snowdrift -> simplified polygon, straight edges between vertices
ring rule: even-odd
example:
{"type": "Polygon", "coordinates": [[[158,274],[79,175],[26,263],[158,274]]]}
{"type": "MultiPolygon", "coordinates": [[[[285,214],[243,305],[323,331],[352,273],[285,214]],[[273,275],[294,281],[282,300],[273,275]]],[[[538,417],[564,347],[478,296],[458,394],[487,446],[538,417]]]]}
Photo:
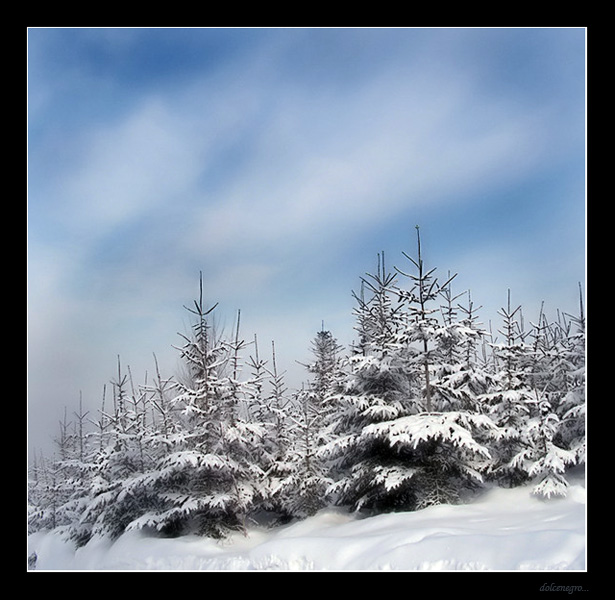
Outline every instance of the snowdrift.
{"type": "Polygon", "coordinates": [[[586,498],[584,477],[571,480],[568,496],[562,499],[541,500],[531,495],[528,487],[509,489],[494,488],[469,504],[435,506],[414,512],[383,514],[365,519],[338,509],[327,509],[306,520],[273,529],[254,528],[245,536],[237,534],[222,542],[195,536],[167,539],[150,537],[139,531],[128,532],[114,542],[97,538],[77,550],[56,534],[39,532],[28,537],[28,555],[37,554],[34,571],[57,570],[129,570],[188,571],[211,570],[227,571],[262,570],[372,571],[387,570],[485,570],[489,571],[586,570],[586,498]]]}

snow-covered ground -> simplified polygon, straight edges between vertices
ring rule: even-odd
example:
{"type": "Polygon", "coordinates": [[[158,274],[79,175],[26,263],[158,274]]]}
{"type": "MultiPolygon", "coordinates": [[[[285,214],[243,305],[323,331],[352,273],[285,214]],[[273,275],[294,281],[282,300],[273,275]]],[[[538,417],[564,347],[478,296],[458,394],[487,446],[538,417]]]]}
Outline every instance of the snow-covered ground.
{"type": "Polygon", "coordinates": [[[564,499],[541,500],[531,496],[529,488],[493,489],[471,503],[457,506],[441,505],[414,512],[387,514],[362,519],[339,509],[327,509],[306,520],[274,529],[251,529],[248,536],[237,534],[221,543],[194,535],[171,539],[152,538],[135,531],[127,533],[114,542],[95,538],[77,551],[54,534],[36,533],[28,538],[28,554],[37,553],[36,570],[235,570],[330,570],[334,571],[419,570],[481,570],[502,571],[569,570],[584,571],[586,567],[586,495],[584,478],[578,477],[571,480],[568,497],[564,499]]]}

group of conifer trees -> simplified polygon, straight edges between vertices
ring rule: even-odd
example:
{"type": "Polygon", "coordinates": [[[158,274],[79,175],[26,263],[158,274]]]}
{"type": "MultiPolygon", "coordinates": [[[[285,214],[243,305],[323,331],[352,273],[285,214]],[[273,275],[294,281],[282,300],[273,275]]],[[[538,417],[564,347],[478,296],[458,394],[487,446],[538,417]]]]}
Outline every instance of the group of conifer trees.
{"type": "Polygon", "coordinates": [[[177,376],[163,379],[154,355],[154,377],[138,385],[118,357],[117,375],[104,389],[101,407],[95,416],[80,409],[61,421],[54,457],[35,456],[30,465],[28,508],[29,530],[58,530],[80,546],[97,534],[114,538],[131,529],[144,529],[166,537],[194,533],[219,538],[237,530],[246,532],[252,524],[277,524],[312,515],[326,506],[342,506],[368,514],[419,509],[435,504],[463,502],[486,485],[530,485],[531,492],[546,498],[567,494],[567,469],[585,462],[585,321],[582,299],[578,315],[559,313],[550,321],[541,306],[536,322],[525,322],[521,307],[512,308],[509,292],[497,337],[483,328],[469,292],[453,294],[454,275],[439,282],[434,269],[425,268],[417,227],[417,257],[407,256],[409,268],[388,270],[380,253],[376,273],[365,275],[355,296],[355,342],[346,352],[325,327],[314,336],[307,382],[300,389],[288,390],[272,344],[266,360],[255,336],[248,344],[240,335],[240,312],[231,336],[219,335],[212,323],[214,307],[206,308],[202,285],[190,311],[193,323],[179,350],[185,367],[177,376]]]}

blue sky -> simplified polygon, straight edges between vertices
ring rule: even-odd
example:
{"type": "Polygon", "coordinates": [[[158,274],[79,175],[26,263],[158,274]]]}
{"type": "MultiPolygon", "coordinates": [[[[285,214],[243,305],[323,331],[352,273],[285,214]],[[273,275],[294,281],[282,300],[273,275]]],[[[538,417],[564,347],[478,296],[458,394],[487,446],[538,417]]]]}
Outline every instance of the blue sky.
{"type": "Polygon", "coordinates": [[[183,307],[197,296],[199,271],[203,271],[206,299],[217,307],[219,324],[230,329],[240,308],[244,339],[257,334],[264,355],[273,341],[292,385],[304,376],[296,362],[309,359],[309,343],[323,321],[344,345],[353,341],[351,289],[358,289],[360,275],[375,269],[377,252],[384,251],[390,265],[406,266],[402,251],[415,254],[415,225],[420,224],[425,261],[440,273],[457,272],[457,292],[469,288],[484,320],[495,319],[509,289],[531,321],[544,299],[546,312],[577,311],[578,283],[585,279],[585,30],[581,28],[412,29],[344,28],[83,29],[37,28],[28,30],[28,311],[29,421],[32,446],[46,446],[65,405],[74,410],[82,393],[87,408],[98,410],[104,384],[114,377],[117,354],[139,383],[152,369],[155,352],[165,376],[175,373],[181,337],[190,323],[183,307]]]}

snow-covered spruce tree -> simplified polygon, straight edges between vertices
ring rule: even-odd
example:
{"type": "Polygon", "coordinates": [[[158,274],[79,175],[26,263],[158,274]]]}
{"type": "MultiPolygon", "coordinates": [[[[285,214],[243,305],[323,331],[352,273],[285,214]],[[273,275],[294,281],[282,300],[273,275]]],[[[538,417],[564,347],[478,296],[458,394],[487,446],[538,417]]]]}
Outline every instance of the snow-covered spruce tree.
{"type": "Polygon", "coordinates": [[[138,518],[152,506],[158,506],[158,499],[154,491],[141,482],[154,466],[154,458],[150,450],[151,425],[148,394],[144,388],[135,388],[129,368],[128,374],[123,373],[118,356],[117,378],[112,381],[113,391],[113,413],[108,415],[111,425],[106,441],[96,455],[94,461],[94,476],[91,481],[88,503],[79,521],[74,526],[93,535],[115,538],[123,533],[131,522],[138,518]]]}
{"type": "Polygon", "coordinates": [[[247,412],[242,405],[243,388],[240,379],[241,351],[245,344],[239,338],[239,318],[237,324],[237,333],[230,342],[213,335],[208,317],[215,307],[204,309],[201,277],[199,299],[189,311],[196,317],[191,336],[184,336],[185,343],[180,350],[188,369],[189,377],[177,383],[177,393],[171,402],[181,415],[186,433],[158,463],[153,471],[147,474],[148,486],[156,489],[160,505],[129,524],[131,528],[149,528],[167,535],[176,535],[191,531],[213,537],[222,537],[232,530],[245,530],[245,521],[259,499],[263,489],[263,473],[256,460],[265,430],[261,424],[251,422],[246,416],[247,412]]]}
{"type": "Polygon", "coordinates": [[[268,361],[260,357],[257,337],[255,334],[253,345],[254,353],[249,356],[246,365],[250,370],[250,376],[244,387],[245,392],[247,412],[251,421],[266,424],[267,433],[264,437],[260,454],[260,461],[264,470],[268,471],[283,451],[282,447],[284,436],[283,414],[282,405],[286,402],[283,372],[278,374],[275,353],[275,345],[272,341],[273,355],[273,369],[268,369],[268,361]],[[271,391],[266,390],[271,386],[271,391]],[[265,384],[270,384],[266,388],[265,384]]]}
{"type": "Polygon", "coordinates": [[[304,365],[310,377],[308,384],[302,390],[302,394],[306,396],[317,414],[316,426],[319,445],[323,445],[332,438],[332,430],[337,417],[337,406],[333,398],[337,394],[343,389],[346,376],[344,368],[345,360],[342,354],[343,348],[330,331],[324,329],[324,321],[322,327],[311,342],[312,361],[304,365]]]}
{"type": "Polygon", "coordinates": [[[47,459],[41,452],[39,456],[33,449],[29,456],[27,487],[27,514],[28,532],[31,533],[46,528],[47,526],[43,519],[43,509],[49,504],[46,500],[45,495],[46,491],[47,463],[47,459]]]}
{"type": "Polygon", "coordinates": [[[533,482],[532,494],[547,498],[554,496],[566,496],[568,485],[565,476],[565,471],[569,465],[575,464],[576,457],[574,452],[560,447],[555,442],[557,432],[561,424],[558,416],[553,411],[550,402],[536,390],[538,414],[534,417],[528,420],[526,436],[527,446],[514,456],[511,462],[514,468],[526,474],[528,480],[533,482]]]}
{"type": "Polygon", "coordinates": [[[331,428],[333,424],[332,403],[327,401],[337,390],[340,373],[340,361],[339,354],[342,348],[330,332],[322,329],[313,340],[311,349],[314,355],[314,361],[305,366],[313,379],[294,395],[293,410],[288,413],[287,418],[291,421],[292,442],[287,451],[290,460],[285,462],[287,474],[279,479],[273,490],[273,498],[278,499],[286,514],[290,517],[303,518],[314,514],[328,504],[327,491],[332,482],[328,474],[329,469],[321,450],[331,438],[331,428]]]}
{"type": "MultiPolygon", "coordinates": [[[[439,284],[437,279],[433,275],[436,269],[425,270],[421,249],[420,231],[417,225],[417,256],[416,260],[404,252],[404,256],[416,267],[416,274],[408,273],[396,267],[397,271],[412,282],[410,289],[400,289],[398,293],[404,309],[404,324],[396,338],[404,354],[406,372],[416,374],[414,379],[420,382],[421,390],[414,390],[415,395],[413,412],[422,411],[430,413],[434,408],[433,399],[432,373],[434,370],[434,359],[438,354],[444,355],[443,361],[454,360],[454,351],[457,346],[454,335],[450,335],[453,331],[452,322],[448,323],[448,327],[441,327],[437,317],[439,297],[447,291],[450,283],[457,275],[450,276],[444,284],[439,284]]],[[[452,316],[449,309],[449,321],[452,316]]]]}
{"type": "MultiPolygon", "coordinates": [[[[396,455],[398,463],[384,471],[379,479],[388,490],[398,494],[399,503],[394,508],[407,509],[422,508],[433,504],[458,502],[465,492],[480,485],[491,457],[486,441],[497,434],[497,428],[488,416],[475,413],[474,387],[482,388],[483,376],[474,371],[472,365],[464,362],[464,356],[471,356],[479,333],[472,322],[459,323],[450,302],[453,298],[448,287],[454,276],[441,285],[434,275],[435,269],[426,270],[422,259],[420,233],[417,226],[417,260],[403,253],[416,268],[416,275],[397,269],[399,273],[409,278],[413,284],[409,290],[398,290],[404,310],[403,326],[395,336],[403,366],[409,380],[420,383],[409,388],[412,398],[406,413],[396,418],[366,427],[360,436],[363,443],[379,443],[396,455]],[[436,303],[442,295],[448,300],[443,323],[437,320],[438,309],[436,303]]],[[[468,314],[473,317],[473,307],[468,314]]]]}
{"type": "Polygon", "coordinates": [[[521,305],[512,310],[509,289],[507,306],[499,311],[503,321],[503,328],[498,332],[505,337],[503,342],[490,344],[499,368],[494,375],[491,390],[481,395],[480,399],[484,404],[486,412],[500,429],[500,433],[493,447],[494,457],[489,476],[503,485],[511,487],[527,482],[528,474],[516,457],[522,455],[532,444],[529,434],[529,423],[531,418],[537,414],[537,399],[536,392],[532,387],[532,367],[535,363],[531,345],[524,342],[529,333],[524,331],[520,317],[521,305]]]}
{"type": "Polygon", "coordinates": [[[327,504],[327,490],[331,482],[319,453],[320,442],[319,435],[319,426],[321,418],[313,391],[304,388],[294,393],[292,405],[294,410],[288,412],[287,418],[291,421],[292,441],[283,464],[284,470],[272,480],[271,497],[282,515],[281,522],[294,518],[303,518],[313,515],[327,504]]]}
{"type": "Polygon", "coordinates": [[[184,440],[184,435],[179,421],[175,416],[171,403],[176,384],[172,378],[162,378],[156,356],[154,353],[155,377],[153,384],[144,386],[144,390],[149,396],[149,402],[151,406],[151,414],[152,427],[148,442],[148,448],[156,463],[167,455],[179,442],[184,440]]]}
{"type": "Polygon", "coordinates": [[[112,418],[106,408],[107,394],[107,384],[103,384],[101,403],[101,407],[98,412],[98,416],[97,420],[89,419],[89,424],[94,427],[89,434],[91,441],[92,449],[95,454],[102,452],[102,451],[110,441],[112,425],[112,418]]]}
{"type": "Polygon", "coordinates": [[[89,413],[83,410],[82,398],[80,393],[79,411],[74,413],[75,422],[74,435],[75,442],[71,458],[62,462],[70,476],[69,485],[72,489],[71,497],[62,509],[68,513],[66,519],[69,523],[65,531],[65,535],[79,546],[84,544],[90,539],[91,529],[88,524],[83,525],[81,521],[90,499],[90,492],[93,477],[96,471],[95,449],[92,445],[93,438],[86,428],[86,419],[89,413]]]}
{"type": "Polygon", "coordinates": [[[28,526],[29,532],[44,530],[51,531],[62,525],[61,507],[67,499],[69,494],[66,485],[66,480],[64,469],[60,466],[56,454],[51,458],[41,455],[30,468],[30,473],[28,483],[28,526]]]}
{"type": "Polygon", "coordinates": [[[257,335],[255,333],[253,343],[254,353],[249,355],[246,365],[250,370],[251,378],[251,384],[246,391],[246,395],[249,400],[249,405],[254,417],[258,420],[266,420],[270,412],[264,388],[265,383],[269,380],[269,373],[267,369],[267,361],[260,357],[259,352],[257,335]]]}
{"type": "Polygon", "coordinates": [[[264,473],[264,489],[260,504],[265,520],[273,525],[285,522],[292,518],[285,501],[283,494],[275,492],[280,489],[280,482],[288,478],[293,470],[293,457],[290,450],[293,444],[292,421],[290,415],[292,411],[292,398],[285,382],[285,371],[279,371],[274,340],[271,344],[271,363],[259,358],[256,335],[254,342],[255,353],[249,359],[248,364],[252,370],[251,383],[246,392],[249,397],[249,411],[252,421],[261,423],[267,433],[263,437],[259,453],[259,463],[264,473]],[[268,388],[263,387],[263,382],[269,382],[268,388]]]}
{"type": "Polygon", "coordinates": [[[477,440],[496,434],[497,428],[487,416],[462,410],[455,398],[444,398],[440,388],[434,387],[435,376],[442,368],[443,355],[450,357],[453,351],[458,354],[465,346],[451,337],[451,327],[467,334],[465,340],[468,344],[475,336],[474,329],[452,322],[440,324],[436,317],[439,310],[435,303],[452,278],[441,286],[433,276],[435,269],[425,270],[421,253],[420,236],[417,227],[418,260],[406,256],[418,270],[416,275],[397,270],[412,280],[411,290],[401,290],[395,286],[395,277],[380,269],[370,300],[360,302],[358,314],[361,353],[350,358],[351,376],[347,393],[338,395],[343,410],[336,430],[338,437],[330,446],[337,454],[342,474],[332,489],[338,494],[337,501],[354,509],[364,508],[378,511],[411,510],[438,503],[456,502],[465,490],[482,482],[482,472],[490,462],[488,447],[477,440]],[[393,297],[397,302],[393,310],[393,297]]]}
{"type": "Polygon", "coordinates": [[[543,390],[535,389],[538,411],[528,424],[529,445],[513,459],[515,466],[525,472],[534,485],[533,494],[546,497],[567,495],[568,484],[565,475],[568,467],[583,463],[585,454],[585,407],[583,378],[584,372],[584,318],[581,298],[580,307],[580,316],[562,320],[552,326],[546,325],[540,360],[543,372],[543,390]],[[571,324],[575,323],[574,334],[571,324]]]}
{"type": "Polygon", "coordinates": [[[449,283],[439,291],[447,303],[441,307],[442,323],[435,330],[435,345],[432,361],[434,365],[434,373],[430,382],[431,388],[433,408],[441,412],[461,410],[473,413],[482,413],[482,407],[479,401],[479,396],[487,392],[492,384],[491,374],[478,359],[478,347],[483,341],[486,333],[480,326],[477,312],[482,307],[476,307],[471,298],[469,290],[453,297],[450,288],[450,274],[449,283]],[[453,304],[454,300],[467,295],[467,304],[453,304]]]}
{"type": "Polygon", "coordinates": [[[58,509],[66,499],[64,487],[65,480],[63,475],[62,469],[58,467],[55,457],[51,459],[41,454],[29,468],[28,491],[28,527],[29,533],[44,530],[52,530],[56,528],[60,521],[58,517],[58,509]]]}
{"type": "Polygon", "coordinates": [[[538,318],[535,323],[531,321],[528,337],[530,341],[525,361],[525,369],[527,376],[528,386],[534,390],[542,390],[549,386],[553,378],[551,370],[552,356],[553,332],[544,309],[544,300],[540,307],[538,318]]]}
{"type": "Polygon", "coordinates": [[[51,459],[41,458],[37,465],[34,481],[36,485],[31,491],[29,518],[29,525],[31,530],[45,529],[58,531],[68,538],[78,543],[89,537],[86,531],[74,526],[84,509],[87,499],[91,468],[88,441],[84,425],[88,413],[83,411],[81,396],[78,411],[74,413],[75,419],[71,424],[68,420],[66,407],[63,419],[59,424],[59,436],[55,438],[56,452],[51,459]]]}
{"type": "Polygon", "coordinates": [[[107,536],[114,538],[120,535],[145,513],[162,507],[164,503],[159,494],[161,488],[156,485],[155,466],[183,437],[169,406],[169,392],[173,382],[160,376],[157,360],[154,354],[156,378],[152,386],[146,382],[136,390],[132,382],[132,377],[122,374],[118,356],[118,377],[112,382],[113,396],[113,406],[110,412],[106,407],[106,385],[103,389],[103,397],[98,419],[90,421],[95,429],[88,435],[91,440],[91,476],[88,498],[81,515],[70,527],[71,537],[80,546],[94,535],[107,536]]]}
{"type": "Polygon", "coordinates": [[[585,460],[585,430],[586,408],[585,385],[585,356],[586,330],[582,290],[579,283],[579,314],[575,316],[566,314],[562,320],[563,325],[558,328],[558,334],[556,338],[552,371],[554,375],[553,393],[550,395],[551,403],[560,420],[560,426],[557,431],[556,442],[562,447],[572,451],[575,455],[575,464],[583,464],[585,460]]]}
{"type": "MultiPolygon", "coordinates": [[[[341,353],[343,349],[331,332],[324,329],[324,321],[323,326],[312,341],[311,348],[314,360],[305,366],[312,379],[309,387],[314,392],[316,401],[318,405],[326,404],[326,399],[340,386],[341,370],[341,353]]],[[[326,413],[330,408],[323,405],[321,409],[324,423],[328,421],[326,413]]]]}
{"type": "Polygon", "coordinates": [[[400,351],[398,336],[404,323],[395,285],[396,275],[387,271],[383,255],[379,255],[377,274],[362,278],[361,295],[354,294],[357,304],[355,311],[358,340],[344,366],[348,374],[341,391],[329,399],[336,407],[336,417],[332,430],[334,438],[322,449],[331,467],[331,473],[335,480],[329,491],[334,502],[354,510],[362,509],[386,510],[409,505],[405,493],[407,481],[414,476],[414,470],[407,466],[405,457],[377,437],[363,435],[368,427],[383,422],[389,422],[407,413],[413,400],[411,396],[411,380],[400,351]],[[397,483],[391,485],[393,477],[397,483]]]}
{"type": "Polygon", "coordinates": [[[102,451],[104,443],[103,436],[107,431],[109,423],[103,423],[103,418],[98,424],[99,430],[94,432],[88,431],[85,426],[86,422],[93,423],[90,419],[86,419],[89,412],[83,411],[82,399],[80,395],[79,412],[74,413],[75,420],[71,431],[65,408],[64,419],[60,423],[60,435],[56,438],[57,452],[50,458],[41,456],[36,467],[35,488],[34,492],[36,500],[31,507],[29,519],[32,529],[56,529],[66,538],[81,546],[91,538],[92,523],[84,522],[84,516],[92,496],[92,488],[97,478],[97,455],[102,451]]]}

